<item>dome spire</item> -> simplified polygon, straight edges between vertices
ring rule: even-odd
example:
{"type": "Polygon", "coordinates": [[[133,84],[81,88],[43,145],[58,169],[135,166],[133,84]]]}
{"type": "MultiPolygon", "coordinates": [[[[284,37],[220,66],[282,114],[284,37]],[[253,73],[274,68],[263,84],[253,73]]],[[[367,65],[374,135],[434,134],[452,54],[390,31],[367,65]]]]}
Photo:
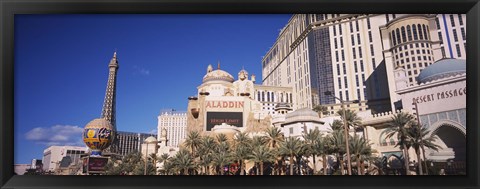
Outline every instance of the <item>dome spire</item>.
{"type": "Polygon", "coordinates": [[[220,61],[218,59],[217,69],[220,70],[220,61]]]}

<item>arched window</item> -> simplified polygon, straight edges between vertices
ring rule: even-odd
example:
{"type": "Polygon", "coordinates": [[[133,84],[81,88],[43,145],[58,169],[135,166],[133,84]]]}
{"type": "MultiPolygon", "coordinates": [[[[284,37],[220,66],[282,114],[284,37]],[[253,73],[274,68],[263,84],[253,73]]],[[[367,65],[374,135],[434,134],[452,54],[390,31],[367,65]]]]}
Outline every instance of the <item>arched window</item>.
{"type": "Polygon", "coordinates": [[[267,101],[271,102],[270,101],[270,92],[267,92],[267,101]]]}
{"type": "Polygon", "coordinates": [[[412,29],[414,38],[414,40],[418,40],[418,36],[416,28],[416,25],[412,25],[412,29]]]}
{"type": "Polygon", "coordinates": [[[420,24],[418,24],[417,27],[418,27],[418,31],[420,39],[421,40],[425,39],[423,37],[422,28],[420,24]]]}
{"type": "Polygon", "coordinates": [[[401,28],[402,38],[402,42],[406,42],[406,35],[405,28],[403,25],[401,28]]]}
{"type": "Polygon", "coordinates": [[[395,31],[393,31],[392,30],[391,37],[393,41],[393,46],[397,45],[396,44],[395,31]]]}
{"type": "Polygon", "coordinates": [[[426,25],[422,25],[424,36],[425,40],[428,40],[427,29],[426,30],[426,25]]]}
{"type": "Polygon", "coordinates": [[[395,34],[397,37],[397,44],[400,44],[401,43],[400,32],[400,31],[397,27],[396,32],[396,34],[395,34]]]}
{"type": "Polygon", "coordinates": [[[412,41],[412,39],[411,28],[409,24],[407,27],[407,33],[408,41],[412,41]]]}

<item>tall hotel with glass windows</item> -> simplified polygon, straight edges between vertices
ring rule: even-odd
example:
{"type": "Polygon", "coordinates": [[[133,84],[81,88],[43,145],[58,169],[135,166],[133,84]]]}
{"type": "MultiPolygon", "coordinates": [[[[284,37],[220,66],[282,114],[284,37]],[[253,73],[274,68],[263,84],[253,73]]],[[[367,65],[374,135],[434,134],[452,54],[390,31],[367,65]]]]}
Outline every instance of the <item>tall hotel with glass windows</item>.
{"type": "Polygon", "coordinates": [[[449,58],[465,59],[465,15],[442,15],[372,14],[295,14],[281,31],[275,43],[262,59],[262,85],[292,87],[294,109],[308,107],[312,108],[316,105],[326,106],[333,113],[340,108],[340,100],[325,95],[325,91],[331,91],[333,95],[345,101],[359,100],[359,104],[346,103],[350,109],[361,110],[370,109],[375,112],[383,112],[398,108],[398,99],[395,91],[397,90],[396,81],[404,79],[411,80],[408,85],[413,85],[416,77],[423,68],[444,57],[449,58]],[[394,77],[394,73],[398,72],[401,67],[408,76],[399,78],[394,77]]]}

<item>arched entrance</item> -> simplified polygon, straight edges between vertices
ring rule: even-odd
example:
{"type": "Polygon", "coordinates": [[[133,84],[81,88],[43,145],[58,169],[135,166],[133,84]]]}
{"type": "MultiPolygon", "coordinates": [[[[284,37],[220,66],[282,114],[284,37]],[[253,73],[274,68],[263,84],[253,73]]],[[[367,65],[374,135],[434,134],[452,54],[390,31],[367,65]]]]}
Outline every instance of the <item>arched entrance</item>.
{"type": "Polygon", "coordinates": [[[439,166],[443,168],[447,174],[465,174],[466,156],[466,132],[465,128],[461,126],[457,123],[448,121],[444,121],[435,125],[431,129],[431,135],[437,136],[437,140],[435,143],[441,146],[444,149],[441,149],[437,152],[431,150],[429,154],[427,149],[426,151],[430,156],[426,158],[437,162],[437,166],[439,166]]]}

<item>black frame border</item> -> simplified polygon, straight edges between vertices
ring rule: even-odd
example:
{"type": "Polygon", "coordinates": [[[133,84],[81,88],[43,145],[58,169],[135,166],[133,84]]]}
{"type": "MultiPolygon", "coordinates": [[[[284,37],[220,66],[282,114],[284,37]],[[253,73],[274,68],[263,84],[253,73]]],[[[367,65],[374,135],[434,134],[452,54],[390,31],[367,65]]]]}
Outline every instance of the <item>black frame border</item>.
{"type": "Polygon", "coordinates": [[[467,81],[469,85],[467,89],[467,125],[478,126],[479,103],[477,97],[479,93],[478,81],[479,65],[480,3],[476,0],[321,0],[298,0],[294,1],[286,0],[247,0],[239,2],[234,0],[202,0],[201,2],[193,0],[100,0],[96,1],[90,0],[85,1],[79,0],[0,0],[1,23],[0,106],[0,184],[1,188],[134,188],[228,188],[342,188],[478,188],[480,167],[478,165],[479,154],[478,127],[471,127],[467,133],[468,163],[467,176],[412,176],[408,177],[380,176],[317,176],[251,176],[245,177],[209,176],[99,176],[13,176],[14,86],[14,14],[152,14],[163,13],[176,14],[193,13],[210,14],[233,13],[237,14],[250,13],[260,14],[297,13],[449,13],[467,13],[467,46],[467,81]]]}

